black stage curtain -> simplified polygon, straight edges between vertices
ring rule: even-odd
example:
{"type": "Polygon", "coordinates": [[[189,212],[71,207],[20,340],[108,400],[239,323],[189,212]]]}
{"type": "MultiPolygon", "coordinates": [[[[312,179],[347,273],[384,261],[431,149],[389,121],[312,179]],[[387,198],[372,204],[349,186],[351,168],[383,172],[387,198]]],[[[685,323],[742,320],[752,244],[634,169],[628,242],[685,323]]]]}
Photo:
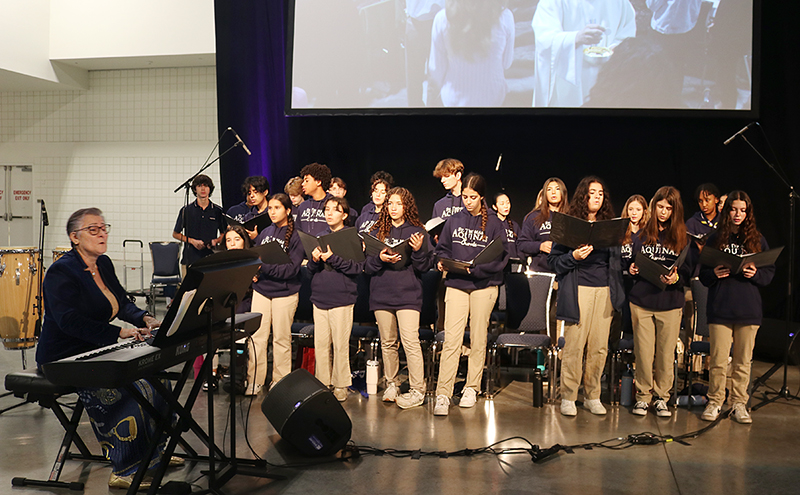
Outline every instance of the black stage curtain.
{"type": "MultiPolygon", "coordinates": [[[[284,117],[284,94],[283,67],[288,1],[241,0],[216,2],[219,128],[235,127],[253,150],[253,157],[231,154],[222,159],[224,198],[228,206],[242,200],[237,187],[248,173],[261,173],[269,178],[276,192],[305,164],[315,161],[327,164],[349,184],[348,197],[357,209],[368,202],[367,179],[374,170],[386,170],[393,174],[398,185],[406,186],[415,194],[423,220],[429,217],[433,202],[445,192],[431,173],[439,158],[458,157],[468,169],[486,175],[493,193],[504,188],[513,202],[512,217],[519,222],[531,208],[544,179],[553,175],[561,177],[571,191],[583,175],[596,174],[608,181],[612,200],[618,211],[630,194],[639,193],[649,198],[661,185],[673,185],[682,191],[687,217],[698,209],[692,195],[697,184],[714,181],[722,190],[744,189],[752,196],[759,226],[772,246],[787,244],[788,191],[741,139],[723,147],[723,141],[749,122],[750,118],[681,116],[523,116],[517,115],[284,117]],[[500,153],[503,157],[501,172],[494,171],[500,153]]],[[[797,165],[800,156],[797,83],[800,79],[800,68],[793,29],[800,10],[797,2],[762,2],[760,124],[795,184],[798,180],[797,165]]],[[[770,316],[779,317],[785,305],[786,255],[781,256],[776,279],[765,292],[765,308],[770,316]]],[[[751,142],[775,161],[757,128],[747,131],[751,142]]]]}

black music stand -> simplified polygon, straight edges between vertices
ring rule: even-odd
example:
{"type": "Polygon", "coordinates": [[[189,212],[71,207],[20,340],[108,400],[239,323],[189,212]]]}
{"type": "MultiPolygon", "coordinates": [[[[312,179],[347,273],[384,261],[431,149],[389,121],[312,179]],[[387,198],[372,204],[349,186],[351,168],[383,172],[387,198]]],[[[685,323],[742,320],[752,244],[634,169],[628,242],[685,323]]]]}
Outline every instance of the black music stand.
{"type": "MultiPolygon", "coordinates": [[[[260,264],[257,253],[237,249],[220,253],[202,259],[189,267],[187,274],[153,342],[153,346],[172,345],[203,333],[207,334],[205,351],[210,357],[228,336],[231,342],[236,340],[235,304],[246,292],[260,264]],[[232,319],[226,323],[229,314],[232,319]]],[[[179,403],[178,399],[192,369],[192,363],[187,360],[172,392],[160,380],[152,380],[152,384],[168,403],[169,407],[166,415],[158,411],[130,385],[126,387],[147,411],[157,419],[161,435],[153,440],[144,458],[151,458],[155,453],[157,446],[169,436],[160,465],[153,474],[153,481],[148,493],[157,493],[170,458],[177,444],[182,442],[181,435],[183,431],[192,430],[209,449],[209,487],[204,493],[221,493],[219,488],[235,474],[243,474],[265,477],[276,477],[266,473],[266,463],[236,459],[235,438],[232,427],[231,452],[229,457],[214,443],[213,394],[208,394],[209,425],[207,434],[191,416],[191,409],[202,387],[202,380],[196,380],[184,404],[179,403]],[[223,466],[218,477],[215,465],[218,461],[223,466]],[[254,464],[250,471],[238,464],[254,464]],[[176,414],[177,421],[172,422],[176,414]]],[[[135,493],[144,477],[147,469],[140,469],[136,474],[128,493],[135,493]]],[[[206,359],[201,372],[210,373],[211,359],[206,359]]],[[[231,418],[232,423],[236,421],[235,410],[231,418]]],[[[232,408],[235,403],[235,397],[231,397],[232,408]]]]}

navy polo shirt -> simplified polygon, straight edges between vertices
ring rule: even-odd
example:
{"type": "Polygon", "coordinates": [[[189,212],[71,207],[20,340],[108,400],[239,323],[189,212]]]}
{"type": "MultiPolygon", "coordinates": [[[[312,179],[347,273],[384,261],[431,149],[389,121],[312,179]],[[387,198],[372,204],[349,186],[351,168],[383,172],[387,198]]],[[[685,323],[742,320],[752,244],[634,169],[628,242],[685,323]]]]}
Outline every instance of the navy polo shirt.
{"type": "MultiPolygon", "coordinates": [[[[184,225],[183,215],[186,210],[186,230],[184,234],[190,238],[203,240],[208,245],[223,232],[226,230],[226,221],[221,208],[210,202],[205,209],[201,208],[196,200],[187,206],[182,208],[179,214],[174,228],[174,232],[182,233],[184,225]]],[[[199,250],[187,242],[184,246],[181,264],[189,265],[198,260],[213,253],[212,249],[206,248],[199,250]]]]}

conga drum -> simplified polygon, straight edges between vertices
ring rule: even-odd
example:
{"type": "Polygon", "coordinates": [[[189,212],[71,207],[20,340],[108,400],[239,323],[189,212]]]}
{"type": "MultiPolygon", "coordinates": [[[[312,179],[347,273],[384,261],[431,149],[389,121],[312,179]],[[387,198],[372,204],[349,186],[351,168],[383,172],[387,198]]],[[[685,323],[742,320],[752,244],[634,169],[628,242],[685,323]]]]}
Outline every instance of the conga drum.
{"type": "Polygon", "coordinates": [[[53,260],[54,263],[56,261],[73,248],[70,247],[57,247],[52,250],[53,260]]]}
{"type": "Polygon", "coordinates": [[[37,316],[35,312],[39,270],[38,249],[29,247],[0,248],[0,336],[6,349],[13,350],[32,348],[35,344],[35,332],[37,316]]]}

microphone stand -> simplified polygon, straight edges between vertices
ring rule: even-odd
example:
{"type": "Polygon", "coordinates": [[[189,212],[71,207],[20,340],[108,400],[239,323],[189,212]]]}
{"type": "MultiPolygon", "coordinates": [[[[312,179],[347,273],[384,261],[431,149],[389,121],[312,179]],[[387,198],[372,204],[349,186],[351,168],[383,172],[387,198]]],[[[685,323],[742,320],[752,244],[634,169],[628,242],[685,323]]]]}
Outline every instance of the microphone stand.
{"type": "MultiPolygon", "coordinates": [[[[783,381],[779,392],[764,392],[764,399],[751,409],[754,411],[766,405],[781,399],[790,400],[798,397],[790,395],[787,384],[790,350],[797,337],[797,331],[792,337],[793,297],[793,279],[795,263],[795,206],[798,195],[785,172],[774,165],[748,140],[742,132],[740,136],[757,155],[775,174],[789,190],[789,238],[788,242],[789,260],[786,293],[785,340],[784,358],[782,362],[775,363],[768,371],[754,381],[751,388],[750,397],[754,396],[757,390],[777,371],[783,367],[783,381]],[[769,398],[771,394],[775,395],[769,398]]],[[[762,128],[762,133],[769,144],[767,137],[762,128]]]]}

